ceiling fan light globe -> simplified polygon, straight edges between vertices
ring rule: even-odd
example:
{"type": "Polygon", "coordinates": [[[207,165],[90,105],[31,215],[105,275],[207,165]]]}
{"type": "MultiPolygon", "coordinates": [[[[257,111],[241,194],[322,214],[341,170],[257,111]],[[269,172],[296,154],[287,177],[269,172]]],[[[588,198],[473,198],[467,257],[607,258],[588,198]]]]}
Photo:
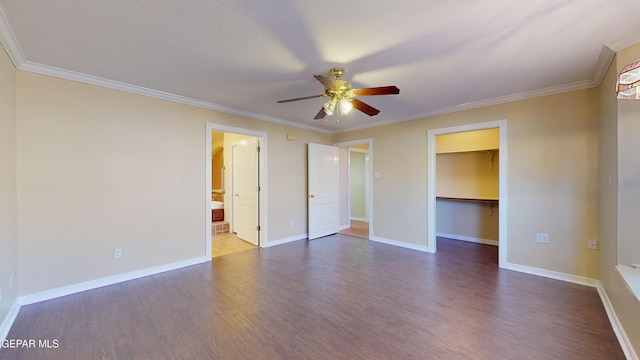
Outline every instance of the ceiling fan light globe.
{"type": "Polygon", "coordinates": [[[323,107],[325,112],[327,116],[332,116],[336,107],[336,102],[335,98],[333,98],[326,103],[325,103],[323,107]]]}
{"type": "Polygon", "coordinates": [[[337,107],[338,115],[342,116],[347,114],[353,109],[353,105],[350,100],[345,99],[341,99],[337,107]]]}

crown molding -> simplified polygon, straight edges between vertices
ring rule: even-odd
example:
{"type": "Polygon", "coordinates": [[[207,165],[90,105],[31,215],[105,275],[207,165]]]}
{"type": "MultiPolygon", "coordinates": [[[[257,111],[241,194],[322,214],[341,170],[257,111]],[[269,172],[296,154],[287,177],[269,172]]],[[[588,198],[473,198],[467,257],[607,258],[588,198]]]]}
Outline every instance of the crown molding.
{"type": "Polygon", "coordinates": [[[0,8],[0,41],[6,50],[14,65],[17,69],[84,83],[160,99],[194,106],[236,115],[277,124],[330,134],[332,131],[318,127],[285,120],[278,118],[209,102],[129,84],[50,66],[26,61],[22,50],[17,41],[14,33],[1,7],[0,8]]]}
{"type": "MultiPolygon", "coordinates": [[[[41,64],[25,61],[17,68],[21,70],[60,78],[141,95],[213,110],[277,124],[329,134],[341,133],[425,118],[440,115],[533,98],[579,90],[598,86],[599,81],[589,80],[513,94],[505,96],[457,105],[449,107],[438,109],[407,118],[399,118],[367,124],[368,125],[345,128],[334,131],[322,128],[285,120],[270,116],[182,96],[143,87],[58,68],[41,64]]],[[[613,56],[601,55],[595,77],[601,77],[602,69],[606,70],[613,56]]]]}
{"type": "Polygon", "coordinates": [[[4,47],[13,63],[16,68],[19,68],[25,61],[23,53],[17,41],[14,33],[10,26],[2,8],[0,8],[0,41],[4,47]]]}
{"type": "Polygon", "coordinates": [[[636,44],[640,42],[640,32],[635,32],[608,45],[609,48],[616,52],[620,52],[619,51],[636,44]]]}
{"type": "Polygon", "coordinates": [[[179,103],[241,116],[258,120],[325,133],[332,133],[329,130],[304,124],[289,121],[266,115],[235,108],[201,100],[191,98],[170,93],[121,82],[72,71],[46,65],[26,61],[18,68],[21,70],[88,84],[117,90],[179,103]]]}
{"type": "Polygon", "coordinates": [[[616,52],[607,46],[603,45],[592,77],[593,86],[600,86],[601,83],[609,67],[615,56],[616,52]]]}
{"type": "Polygon", "coordinates": [[[415,120],[436,116],[495,105],[545,96],[552,95],[585,89],[598,86],[593,80],[587,80],[550,87],[529,91],[488,99],[437,109],[408,118],[401,119],[401,118],[378,122],[369,124],[365,126],[346,128],[333,133],[342,133],[352,131],[361,130],[374,127],[415,120]]]}
{"type": "Polygon", "coordinates": [[[399,118],[336,130],[332,130],[282,119],[262,114],[178,95],[94,76],[45,65],[26,61],[22,50],[19,45],[2,9],[0,7],[0,40],[17,69],[108,88],[141,95],[213,110],[277,124],[329,134],[342,133],[402,122],[473,109],[527,99],[573,91],[599,86],[616,52],[640,41],[640,34],[632,34],[608,46],[603,46],[591,80],[587,80],[514,94],[447,107],[434,110],[407,118],[399,118]]]}

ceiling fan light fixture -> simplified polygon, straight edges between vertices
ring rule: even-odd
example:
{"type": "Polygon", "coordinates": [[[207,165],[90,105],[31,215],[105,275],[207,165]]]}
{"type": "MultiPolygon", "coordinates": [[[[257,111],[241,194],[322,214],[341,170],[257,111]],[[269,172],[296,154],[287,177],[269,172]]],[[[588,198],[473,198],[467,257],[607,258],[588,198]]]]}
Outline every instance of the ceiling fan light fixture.
{"type": "Polygon", "coordinates": [[[332,116],[336,108],[337,101],[335,97],[332,97],[330,100],[325,103],[323,107],[325,112],[327,116],[332,116]]]}
{"type": "Polygon", "coordinates": [[[347,115],[353,108],[353,106],[352,102],[347,99],[342,99],[338,102],[337,113],[340,117],[341,116],[347,115]]]}
{"type": "Polygon", "coordinates": [[[624,67],[618,78],[617,95],[617,99],[640,99],[640,58],[632,63],[624,67]]]}

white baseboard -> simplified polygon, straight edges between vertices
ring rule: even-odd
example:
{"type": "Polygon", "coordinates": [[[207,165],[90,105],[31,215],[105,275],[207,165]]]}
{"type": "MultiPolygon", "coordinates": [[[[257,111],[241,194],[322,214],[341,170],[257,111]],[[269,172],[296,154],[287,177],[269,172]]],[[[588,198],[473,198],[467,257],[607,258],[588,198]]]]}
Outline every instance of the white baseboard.
{"type": "Polygon", "coordinates": [[[298,235],[281,239],[270,241],[263,245],[262,247],[269,247],[283,244],[295,241],[306,239],[308,236],[305,232],[305,234],[298,235]]]}
{"type": "Polygon", "coordinates": [[[573,275],[544,269],[522,265],[511,263],[507,263],[503,268],[511,270],[539,276],[593,287],[597,289],[599,295],[610,323],[625,355],[628,360],[640,360],[637,355],[617,316],[613,307],[600,281],[599,280],[573,275]]]}
{"type": "Polygon", "coordinates": [[[21,307],[19,302],[20,301],[16,300],[10,309],[8,313],[5,318],[0,325],[0,343],[5,341],[10,329],[18,314],[21,307]]]}
{"type": "Polygon", "coordinates": [[[363,222],[368,222],[368,219],[366,218],[360,217],[356,217],[352,216],[351,218],[350,216],[350,220],[358,221],[363,222]]]}
{"type": "Polygon", "coordinates": [[[345,225],[341,225],[339,228],[339,231],[347,229],[348,229],[352,226],[349,224],[345,225]]]}
{"type": "Polygon", "coordinates": [[[396,246],[424,252],[429,252],[427,247],[426,245],[422,245],[403,242],[374,236],[373,236],[369,239],[372,241],[378,242],[382,243],[396,246]]]}
{"type": "Polygon", "coordinates": [[[597,281],[596,289],[597,289],[604,307],[613,329],[624,353],[627,360],[639,360],[638,356],[635,351],[615,312],[612,304],[601,282],[597,281]]]}
{"type": "Polygon", "coordinates": [[[528,266],[512,263],[507,262],[503,268],[524,273],[530,274],[553,279],[594,287],[597,287],[598,280],[593,279],[585,277],[574,275],[553,271],[540,268],[528,266]]]}
{"type": "Polygon", "coordinates": [[[48,300],[64,296],[98,288],[122,282],[152,275],[206,262],[211,261],[211,258],[203,256],[149,268],[116,275],[53,289],[22,296],[19,299],[19,305],[26,305],[48,300]]]}
{"type": "Polygon", "coordinates": [[[436,232],[436,237],[441,237],[450,239],[470,242],[484,244],[486,245],[499,246],[499,241],[497,240],[479,238],[461,235],[450,234],[444,233],[436,232]]]}

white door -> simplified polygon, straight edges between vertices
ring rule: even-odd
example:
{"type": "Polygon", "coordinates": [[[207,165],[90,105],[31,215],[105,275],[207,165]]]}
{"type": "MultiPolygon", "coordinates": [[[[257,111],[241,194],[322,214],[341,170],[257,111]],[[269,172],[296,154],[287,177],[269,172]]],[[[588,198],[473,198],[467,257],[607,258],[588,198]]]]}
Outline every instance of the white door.
{"type": "Polygon", "coordinates": [[[258,246],[258,193],[259,189],[258,172],[258,146],[255,138],[247,141],[242,141],[232,147],[232,155],[233,211],[233,228],[239,238],[258,246]]]}
{"type": "Polygon", "coordinates": [[[332,234],[337,233],[339,229],[339,149],[338,147],[309,143],[308,149],[308,238],[313,239],[332,234]]]}

